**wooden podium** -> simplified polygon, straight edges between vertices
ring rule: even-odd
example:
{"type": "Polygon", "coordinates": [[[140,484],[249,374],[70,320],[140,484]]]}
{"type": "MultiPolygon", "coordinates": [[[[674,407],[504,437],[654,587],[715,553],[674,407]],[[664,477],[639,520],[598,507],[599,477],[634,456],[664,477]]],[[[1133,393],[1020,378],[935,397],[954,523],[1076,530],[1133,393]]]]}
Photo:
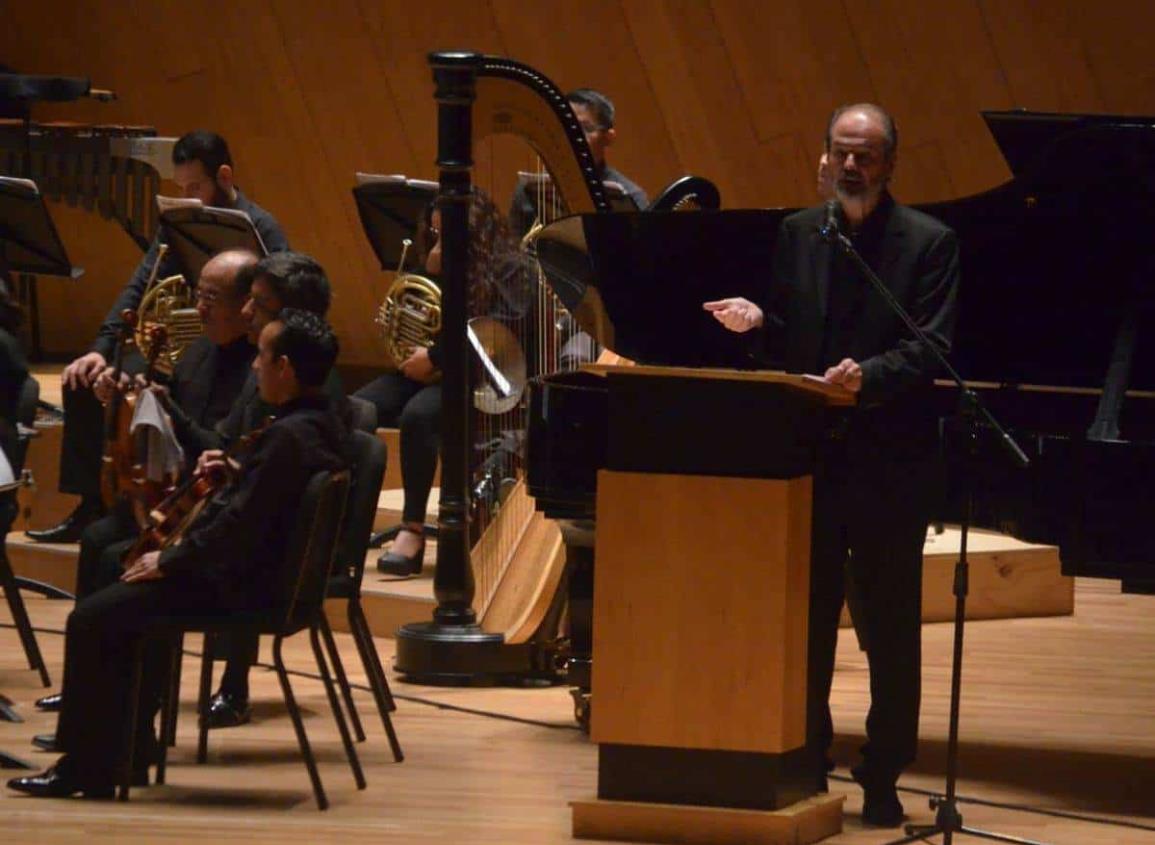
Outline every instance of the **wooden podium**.
{"type": "Polygon", "coordinates": [[[609,440],[606,468],[598,474],[591,739],[599,744],[598,800],[573,802],[573,830],[575,837],[678,843],[812,843],[841,831],[841,797],[813,796],[817,772],[805,752],[807,635],[812,469],[816,447],[837,407],[854,404],[853,394],[810,377],[775,373],[636,366],[599,368],[609,387],[609,440]],[[711,608],[712,623],[688,625],[682,620],[699,619],[711,608]]]}

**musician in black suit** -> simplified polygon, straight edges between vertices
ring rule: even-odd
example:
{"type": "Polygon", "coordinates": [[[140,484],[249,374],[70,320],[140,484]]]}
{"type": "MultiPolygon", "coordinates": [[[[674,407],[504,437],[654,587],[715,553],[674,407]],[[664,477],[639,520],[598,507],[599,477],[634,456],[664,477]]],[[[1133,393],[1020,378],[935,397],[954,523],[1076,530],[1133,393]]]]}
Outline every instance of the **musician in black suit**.
{"type": "MultiPolygon", "coordinates": [[[[255,365],[261,397],[276,409],[276,420],[256,441],[226,488],[211,500],[179,544],[143,556],[116,582],[79,603],[66,622],[64,700],[56,734],[65,756],[43,774],[9,780],[9,788],[40,797],[65,797],[79,792],[88,797],[111,797],[118,764],[131,729],[141,753],[134,765],[134,781],[146,781],[149,751],[157,746],[152,726],[158,692],[164,680],[165,650],[147,642],[140,723],[129,727],[123,714],[130,712],[132,656],[154,621],[219,613],[223,617],[274,606],[280,573],[305,487],[315,472],[342,468],[342,444],[349,433],[332,408],[323,386],[338,352],[337,341],[330,327],[316,314],[287,309],[262,331],[255,365]]],[[[204,459],[197,471],[208,472],[215,461],[204,459]]]]}
{"type": "MultiPolygon", "coordinates": [[[[857,394],[858,405],[824,442],[814,480],[808,691],[808,743],[817,767],[826,763],[833,737],[829,700],[846,565],[861,596],[870,665],[871,701],[862,763],[851,771],[864,790],[863,820],[876,825],[897,826],[904,816],[895,786],[899,773],[915,758],[920,691],[921,590],[922,550],[935,490],[936,420],[928,397],[937,364],[840,250],[820,236],[826,212],[821,206],[799,212],[783,220],[775,248],[774,269],[767,301],[761,306],[740,298],[704,304],[724,326],[737,332],[760,328],[776,361],[790,372],[817,373],[857,394]]],[[[957,240],[953,232],[935,219],[894,202],[887,188],[897,160],[897,133],[892,118],[876,105],[862,104],[837,109],[828,124],[826,151],[840,226],[872,268],[942,352],[949,351],[954,322],[959,269],[957,240]]]]}
{"type": "MultiPolygon", "coordinates": [[[[188,467],[194,467],[201,450],[199,441],[187,433],[196,426],[213,426],[228,413],[249,376],[256,348],[249,339],[248,327],[243,313],[258,256],[244,250],[230,250],[212,257],[202,268],[196,291],[196,301],[204,332],[184,350],[167,386],[164,402],[169,412],[188,467]]],[[[76,596],[78,601],[119,579],[121,558],[139,532],[131,501],[122,501],[105,515],[88,525],[82,533],[77,563],[76,596]]],[[[110,401],[116,388],[108,371],[99,376],[94,389],[101,402],[110,401]]],[[[35,702],[41,710],[59,710],[60,695],[49,695],[35,702]]],[[[51,735],[42,735],[33,740],[39,747],[52,747],[51,735]]],[[[130,380],[122,376],[122,384],[130,380]]]]}
{"type": "MultiPolygon", "coordinates": [[[[181,273],[175,257],[168,253],[156,266],[163,237],[160,231],[104,320],[89,352],[70,363],[63,371],[63,399],[65,418],[60,461],[60,491],[82,497],[74,511],[59,524],[44,530],[27,532],[32,539],[43,542],[76,542],[87,524],[100,517],[104,511],[100,490],[100,460],[103,444],[103,413],[91,390],[99,376],[107,369],[123,326],[122,311],[138,307],[155,268],[157,279],[181,273]]],[[[182,135],[173,148],[174,179],[184,197],[200,199],[205,205],[238,209],[248,214],[267,249],[271,252],[288,250],[288,243],[280,226],[273,216],[243,195],[235,185],[232,159],[226,140],[214,132],[198,130],[182,135]]]]}

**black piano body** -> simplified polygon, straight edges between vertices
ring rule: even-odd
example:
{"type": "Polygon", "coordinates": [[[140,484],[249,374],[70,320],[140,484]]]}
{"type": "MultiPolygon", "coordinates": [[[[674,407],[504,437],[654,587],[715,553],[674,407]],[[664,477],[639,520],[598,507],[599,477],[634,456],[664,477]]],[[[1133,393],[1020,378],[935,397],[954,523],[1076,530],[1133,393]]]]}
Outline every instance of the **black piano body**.
{"type": "MultiPolygon", "coordinates": [[[[1155,226],[1155,118],[996,112],[983,114],[1014,176],[986,193],[920,207],[952,226],[959,235],[963,277],[952,362],[1032,458],[1030,470],[1017,470],[994,445],[979,449],[975,524],[1059,548],[1066,574],[1119,579],[1126,591],[1155,592],[1155,534],[1146,530],[1155,509],[1155,329],[1148,328],[1155,309],[1155,252],[1148,243],[1155,226]]],[[[794,208],[660,214],[587,215],[561,221],[539,241],[539,256],[557,293],[608,348],[639,363],[744,368],[760,366],[750,354],[749,339],[726,332],[700,307],[703,301],[730,296],[764,299],[778,224],[794,208]]],[[[532,385],[526,460],[528,487],[545,515],[574,524],[593,524],[597,469],[606,464],[606,397],[597,375],[580,372],[541,377],[532,385]]],[[[948,480],[943,521],[958,521],[962,508],[951,480],[957,461],[949,436],[943,438],[948,480]]],[[[944,432],[949,434],[956,392],[945,384],[940,392],[944,432]]],[[[578,589],[589,590],[590,578],[582,577],[578,589]]]]}

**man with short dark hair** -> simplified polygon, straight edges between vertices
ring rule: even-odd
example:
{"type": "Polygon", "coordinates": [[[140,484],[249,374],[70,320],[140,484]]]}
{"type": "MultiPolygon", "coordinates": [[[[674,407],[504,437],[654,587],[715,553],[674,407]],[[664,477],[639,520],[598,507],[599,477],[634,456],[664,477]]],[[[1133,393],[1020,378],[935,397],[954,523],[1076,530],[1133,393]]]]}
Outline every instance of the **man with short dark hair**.
{"type": "MultiPolygon", "coordinates": [[[[779,230],[766,308],[737,297],[703,304],[732,332],[764,329],[786,371],[823,374],[825,379],[858,395],[856,407],[822,444],[814,476],[809,626],[808,739],[819,787],[825,789],[824,766],[834,737],[829,700],[847,565],[857,592],[869,649],[871,701],[862,763],[851,771],[864,790],[863,820],[873,825],[898,826],[904,817],[895,782],[916,754],[920,693],[922,551],[934,497],[937,423],[930,394],[938,365],[929,348],[914,337],[850,259],[820,234],[826,210],[821,205],[786,217],[779,230]]],[[[897,161],[897,131],[892,117],[871,103],[837,109],[827,127],[826,158],[840,225],[863,258],[940,351],[948,353],[954,325],[959,274],[958,242],[954,232],[934,218],[896,203],[887,189],[897,161]]]]}
{"type": "MultiPolygon", "coordinates": [[[[175,257],[167,253],[156,267],[164,230],[158,234],[101,325],[90,351],[70,363],[63,371],[63,399],[65,418],[60,461],[59,491],[80,496],[80,501],[72,513],[56,526],[43,530],[26,532],[32,539],[42,542],[76,542],[86,525],[104,513],[100,487],[100,462],[103,446],[103,411],[90,390],[107,368],[124,325],[122,311],[137,309],[154,270],[158,279],[181,272],[175,257]]],[[[270,214],[243,195],[235,185],[232,159],[226,140],[214,132],[198,130],[182,135],[173,147],[174,179],[184,197],[200,199],[206,205],[237,209],[248,213],[267,250],[276,252],[288,249],[288,243],[278,223],[270,214]]]]}
{"type": "MultiPolygon", "coordinates": [[[[644,209],[650,203],[643,189],[619,171],[609,165],[606,158],[608,149],[616,140],[615,109],[611,100],[603,94],[591,88],[579,88],[570,92],[566,97],[578,120],[594,160],[597,178],[604,182],[616,183],[621,187],[639,209],[644,209]]],[[[509,215],[511,228],[518,237],[522,237],[531,228],[538,216],[539,209],[527,186],[520,183],[512,199],[509,215]]]]}
{"type": "MultiPolygon", "coordinates": [[[[121,582],[101,590],[79,603],[66,622],[64,700],[56,735],[65,756],[43,774],[9,780],[9,788],[40,797],[64,797],[78,793],[97,798],[112,797],[119,759],[127,745],[127,730],[135,730],[134,782],[147,782],[149,755],[157,746],[152,724],[164,674],[165,650],[147,641],[140,722],[125,726],[124,714],[131,711],[132,659],[142,639],[156,621],[220,614],[222,618],[275,606],[278,578],[306,485],[315,472],[342,468],[341,449],[348,432],[330,406],[323,384],[337,356],[338,344],[332,331],[318,315],[287,309],[261,331],[255,369],[261,398],[277,411],[275,420],[259,437],[224,490],[210,501],[179,544],[143,555],[122,575],[121,582]]],[[[201,461],[205,473],[226,467],[222,461],[201,461]]]]}

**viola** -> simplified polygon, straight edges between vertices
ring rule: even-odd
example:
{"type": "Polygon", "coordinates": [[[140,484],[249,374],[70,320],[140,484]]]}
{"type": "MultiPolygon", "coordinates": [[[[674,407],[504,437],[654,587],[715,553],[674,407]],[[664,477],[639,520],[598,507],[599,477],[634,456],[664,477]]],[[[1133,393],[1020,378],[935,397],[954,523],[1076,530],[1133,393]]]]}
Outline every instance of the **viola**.
{"type": "MultiPolygon", "coordinates": [[[[122,370],[124,346],[132,335],[136,322],[136,314],[129,309],[121,314],[125,324],[118,344],[112,376],[114,393],[106,408],[105,425],[106,438],[101,470],[101,490],[106,506],[111,507],[117,500],[126,499],[131,503],[137,523],[143,527],[146,514],[176,484],[176,475],[170,473],[158,481],[148,478],[131,427],[141,386],[122,390],[119,383],[122,370]]],[[[145,385],[151,384],[155,378],[157,362],[166,342],[166,329],[162,326],[154,326],[150,333],[150,354],[144,380],[145,385]]]]}
{"type": "MultiPolygon", "coordinates": [[[[124,568],[128,569],[143,555],[153,551],[162,551],[180,540],[212,497],[234,480],[234,474],[224,467],[205,475],[191,477],[173,490],[147,513],[147,520],[138,538],[124,558],[124,568]]],[[[238,439],[225,453],[225,465],[255,444],[273,422],[271,416],[264,424],[238,439]]]]}

